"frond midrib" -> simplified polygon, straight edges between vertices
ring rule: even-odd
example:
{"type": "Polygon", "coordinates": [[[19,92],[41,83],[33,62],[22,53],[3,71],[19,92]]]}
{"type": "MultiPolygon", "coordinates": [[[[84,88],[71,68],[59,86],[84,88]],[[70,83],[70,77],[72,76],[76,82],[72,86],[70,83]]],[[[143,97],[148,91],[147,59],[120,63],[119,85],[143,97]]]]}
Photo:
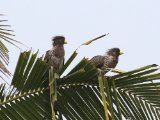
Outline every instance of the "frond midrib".
{"type": "Polygon", "coordinates": [[[45,88],[43,88],[39,89],[26,92],[22,94],[20,93],[15,95],[14,94],[12,98],[8,98],[8,99],[3,101],[3,102],[0,103],[0,106],[4,105],[13,101],[19,99],[23,97],[28,97],[26,96],[31,95],[43,92],[49,89],[49,87],[45,88]]]}

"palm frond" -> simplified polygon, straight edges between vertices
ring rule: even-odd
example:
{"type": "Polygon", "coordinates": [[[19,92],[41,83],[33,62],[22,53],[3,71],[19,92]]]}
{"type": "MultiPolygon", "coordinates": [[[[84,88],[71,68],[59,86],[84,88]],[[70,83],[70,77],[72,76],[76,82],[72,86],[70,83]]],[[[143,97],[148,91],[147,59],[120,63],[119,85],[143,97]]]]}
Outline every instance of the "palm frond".
{"type": "Polygon", "coordinates": [[[3,36],[9,36],[12,34],[9,32],[13,32],[2,27],[5,27],[5,25],[3,25],[3,22],[6,22],[6,20],[0,20],[0,69],[2,72],[1,73],[5,74],[6,76],[6,74],[10,75],[6,67],[7,64],[8,66],[9,61],[9,57],[8,53],[9,51],[8,50],[2,41],[3,40],[3,36]]]}
{"type": "MultiPolygon", "coordinates": [[[[99,77],[99,72],[95,66],[88,60],[84,58],[69,72],[65,76],[60,78],[56,80],[56,88],[55,86],[57,100],[54,104],[55,115],[56,119],[61,119],[66,118],[67,120],[80,119],[90,120],[94,119],[101,120],[109,119],[122,120],[122,117],[126,119],[151,120],[159,120],[160,112],[159,98],[160,86],[159,78],[160,80],[159,66],[154,64],[146,66],[130,71],[126,72],[116,75],[108,77],[104,76],[99,77]],[[102,84],[99,87],[99,82],[102,84]],[[107,119],[106,114],[109,114],[107,119]]],[[[49,66],[44,62],[42,57],[38,57],[37,53],[33,53],[30,51],[22,52],[19,58],[12,82],[12,88],[6,89],[4,84],[0,86],[0,107],[1,109],[0,114],[0,118],[8,120],[13,119],[24,120],[35,119],[39,120],[48,119],[52,119],[52,112],[51,108],[50,101],[49,78],[49,66]]],[[[62,74],[74,59],[77,53],[74,53],[68,61],[62,71],[62,74]]],[[[51,92],[55,93],[54,91],[51,92]]]]}
{"type": "Polygon", "coordinates": [[[27,120],[31,119],[38,120],[51,119],[50,112],[51,112],[50,105],[48,102],[47,96],[49,96],[49,92],[48,89],[44,88],[36,90],[30,91],[27,93],[22,93],[15,88],[13,87],[9,88],[6,90],[4,89],[5,85],[1,85],[0,87],[1,93],[0,110],[0,117],[1,119],[10,120],[22,120],[27,119],[27,120]],[[35,102],[36,100],[36,104],[35,102]]]}
{"type": "Polygon", "coordinates": [[[10,29],[11,26],[7,24],[7,22],[8,20],[3,19],[4,15],[2,14],[0,14],[0,18],[1,16],[0,21],[0,71],[2,74],[1,76],[0,74],[0,78],[3,80],[5,79],[2,77],[6,76],[9,77],[7,76],[11,76],[11,74],[7,68],[6,66],[8,65],[9,61],[9,51],[5,44],[6,43],[4,42],[9,43],[19,48],[20,49],[15,43],[15,42],[21,44],[22,44],[22,43],[13,39],[13,38],[15,35],[13,33],[14,31],[10,29]]]}
{"type": "Polygon", "coordinates": [[[15,71],[12,82],[12,86],[5,90],[5,86],[0,87],[1,94],[2,98],[1,96],[0,110],[1,108],[0,114],[0,118],[2,119],[11,120],[9,119],[18,120],[16,119],[21,120],[27,119],[28,120],[33,119],[37,120],[52,119],[51,110],[49,95],[48,78],[49,77],[44,77],[48,75],[48,66],[42,59],[42,57],[37,57],[37,53],[32,54],[30,50],[25,52],[21,53],[20,58],[19,56],[18,64],[15,71]]]}
{"type": "Polygon", "coordinates": [[[144,119],[150,120],[154,119],[159,120],[159,118],[157,114],[158,113],[160,112],[159,109],[160,106],[158,104],[153,106],[155,98],[150,100],[149,97],[156,96],[156,99],[160,99],[159,92],[160,89],[156,86],[160,84],[159,80],[160,78],[160,73],[156,72],[157,71],[159,70],[159,66],[154,64],[153,65],[149,65],[132,71],[126,72],[126,73],[115,76],[114,75],[112,79],[111,77],[111,81],[115,81],[115,83],[117,94],[122,112],[126,119],[144,119]]]}
{"type": "Polygon", "coordinates": [[[20,55],[14,75],[11,85],[15,86],[17,89],[23,92],[40,88],[44,88],[42,87],[48,86],[48,78],[49,72],[48,74],[49,66],[41,59],[43,59],[42,57],[38,58],[37,57],[38,52],[33,54],[31,54],[31,51],[28,51],[21,53],[21,55],[20,55]]]}

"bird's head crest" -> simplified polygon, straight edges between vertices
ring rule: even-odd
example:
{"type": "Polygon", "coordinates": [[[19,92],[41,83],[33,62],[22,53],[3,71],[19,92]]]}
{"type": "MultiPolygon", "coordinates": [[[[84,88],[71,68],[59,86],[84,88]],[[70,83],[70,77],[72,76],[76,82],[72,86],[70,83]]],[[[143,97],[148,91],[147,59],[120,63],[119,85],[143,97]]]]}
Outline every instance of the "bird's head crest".
{"type": "Polygon", "coordinates": [[[56,36],[52,38],[53,44],[53,46],[66,44],[65,37],[63,36],[56,36]]]}
{"type": "Polygon", "coordinates": [[[107,53],[109,55],[114,56],[118,56],[124,53],[122,51],[121,52],[119,48],[112,48],[108,50],[107,53]]]}

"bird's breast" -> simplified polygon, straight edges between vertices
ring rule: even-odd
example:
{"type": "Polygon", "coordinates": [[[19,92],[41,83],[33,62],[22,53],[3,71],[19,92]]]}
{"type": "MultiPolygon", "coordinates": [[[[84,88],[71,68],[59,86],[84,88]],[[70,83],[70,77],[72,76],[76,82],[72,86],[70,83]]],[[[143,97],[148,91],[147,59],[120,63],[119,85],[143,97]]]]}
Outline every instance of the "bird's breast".
{"type": "Polygon", "coordinates": [[[105,59],[104,63],[105,61],[105,67],[110,68],[115,68],[118,62],[118,57],[110,56],[106,56],[105,59]]]}
{"type": "Polygon", "coordinates": [[[55,46],[54,51],[55,56],[59,58],[60,58],[64,57],[65,53],[64,48],[63,46],[55,46]]]}

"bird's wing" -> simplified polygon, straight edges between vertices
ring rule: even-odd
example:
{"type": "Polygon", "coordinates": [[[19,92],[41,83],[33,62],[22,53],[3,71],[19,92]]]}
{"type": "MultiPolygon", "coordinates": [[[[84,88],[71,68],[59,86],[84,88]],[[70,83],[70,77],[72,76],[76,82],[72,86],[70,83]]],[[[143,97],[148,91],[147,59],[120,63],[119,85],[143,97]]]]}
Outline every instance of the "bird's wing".
{"type": "Polygon", "coordinates": [[[104,61],[105,57],[100,55],[96,56],[94,56],[90,61],[94,63],[95,64],[97,68],[101,68],[104,64],[104,61]]]}
{"type": "Polygon", "coordinates": [[[51,58],[50,50],[49,50],[47,51],[46,52],[44,59],[46,62],[47,64],[51,58]]]}

